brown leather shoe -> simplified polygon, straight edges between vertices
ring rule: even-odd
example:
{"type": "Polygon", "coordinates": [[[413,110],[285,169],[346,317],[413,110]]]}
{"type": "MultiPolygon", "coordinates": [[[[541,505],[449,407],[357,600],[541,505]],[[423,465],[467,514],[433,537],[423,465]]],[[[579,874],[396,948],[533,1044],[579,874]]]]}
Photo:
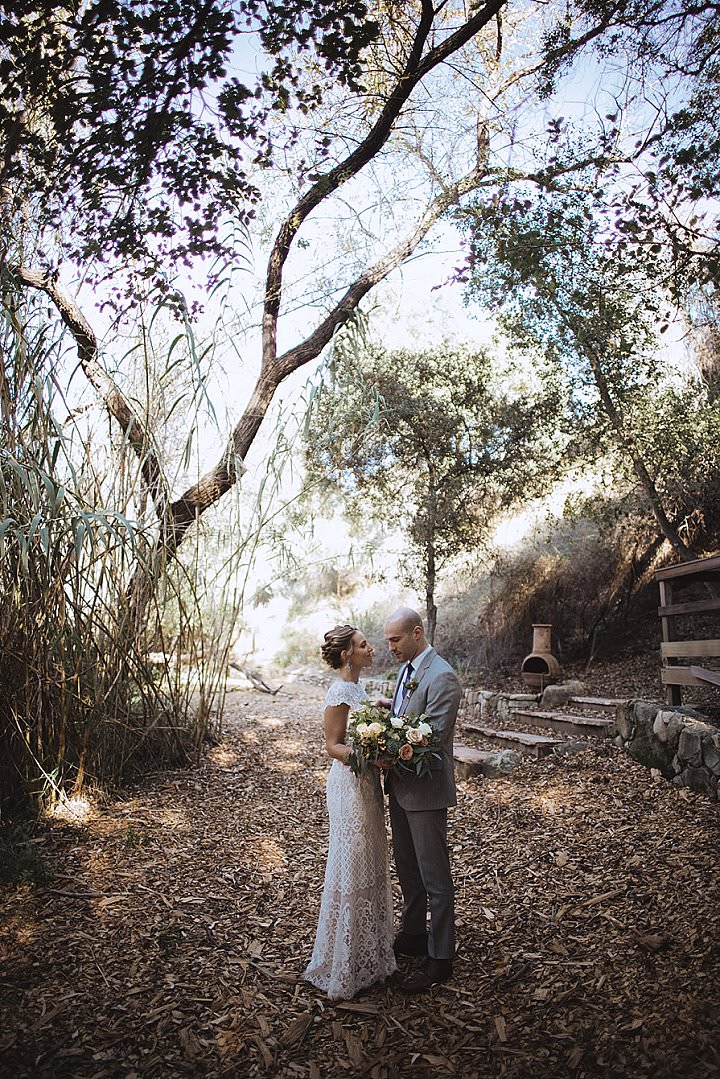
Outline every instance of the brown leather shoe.
{"type": "Polygon", "coordinates": [[[423,957],[427,956],[427,946],[428,936],[427,932],[419,934],[410,934],[400,930],[393,943],[393,950],[396,957],[423,957]]]}
{"type": "Polygon", "coordinates": [[[401,987],[406,993],[413,994],[427,991],[433,986],[443,983],[452,977],[453,965],[451,960],[442,960],[427,958],[422,967],[411,975],[403,982],[401,987]]]}

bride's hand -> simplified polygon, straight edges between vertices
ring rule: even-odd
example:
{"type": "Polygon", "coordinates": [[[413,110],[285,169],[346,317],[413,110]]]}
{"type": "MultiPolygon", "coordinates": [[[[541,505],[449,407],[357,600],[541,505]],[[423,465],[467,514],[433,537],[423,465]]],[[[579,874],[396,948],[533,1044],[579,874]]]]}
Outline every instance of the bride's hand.
{"type": "Polygon", "coordinates": [[[373,703],[375,707],[379,707],[383,708],[390,709],[392,705],[392,699],[387,697],[381,697],[376,699],[373,703]]]}

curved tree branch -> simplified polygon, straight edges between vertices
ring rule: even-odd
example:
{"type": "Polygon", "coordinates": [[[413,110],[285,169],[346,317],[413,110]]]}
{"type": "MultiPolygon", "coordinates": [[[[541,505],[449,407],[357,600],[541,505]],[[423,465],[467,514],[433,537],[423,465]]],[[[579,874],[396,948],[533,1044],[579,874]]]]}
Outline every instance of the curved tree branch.
{"type": "Polygon", "coordinates": [[[421,16],[410,52],[402,72],[370,132],[350,155],[318,180],[302,197],[285,220],[276,238],[268,264],[263,321],[263,367],[271,364],[276,360],[277,327],[282,291],[282,275],[292,242],[305,219],[325,199],[358,173],[378,152],[387,141],[403,107],[416,87],[427,74],[465,44],[497,15],[508,0],[490,0],[461,27],[421,58],[436,15],[431,0],[422,0],[421,16]]]}
{"type": "Polygon", "coordinates": [[[338,329],[345,324],[367,293],[411,255],[440,217],[463,196],[475,188],[484,175],[482,168],[476,168],[443,191],[428,208],[410,236],[365,271],[351,284],[332,310],[304,341],[280,355],[271,367],[263,367],[250,400],[221,460],[169,507],[170,524],[168,528],[167,542],[171,550],[175,549],[190,525],[214,502],[224,494],[236,481],[234,462],[245,457],[268,409],[278,385],[291,373],[318,357],[338,329]]]}
{"type": "Polygon", "coordinates": [[[150,436],[145,426],[114,381],[99,363],[97,338],[89,323],[77,305],[62,291],[54,275],[20,266],[13,268],[12,275],[18,283],[43,292],[51,299],[64,323],[74,337],[82,370],[102,400],[111,418],[118,423],[126,440],[138,458],[144,482],[153,500],[159,518],[163,519],[166,496],[161,467],[150,436]]]}
{"type": "Polygon", "coordinates": [[[294,237],[309,214],[371,161],[387,141],[402,110],[414,89],[428,73],[446,60],[496,17],[508,0],[489,0],[461,26],[423,56],[437,13],[431,0],[421,0],[421,14],[413,43],[402,72],[370,132],[349,156],[319,179],[298,202],[280,228],[268,261],[263,320],[261,372],[251,397],[220,461],[170,506],[161,500],[160,469],[144,426],[98,362],[96,337],[77,307],[60,292],[53,278],[27,270],[15,271],[19,281],[47,292],[77,341],[81,365],[140,459],[145,480],[155,499],[161,523],[157,552],[161,560],[174,553],[191,524],[234,485],[240,468],[280,383],[292,372],[317,357],[371,289],[409,256],[444,212],[478,184],[485,172],[480,165],[464,178],[445,189],[428,208],[411,236],[360,275],[350,286],[332,310],[303,342],[277,356],[277,329],[283,286],[283,271],[294,237]]]}

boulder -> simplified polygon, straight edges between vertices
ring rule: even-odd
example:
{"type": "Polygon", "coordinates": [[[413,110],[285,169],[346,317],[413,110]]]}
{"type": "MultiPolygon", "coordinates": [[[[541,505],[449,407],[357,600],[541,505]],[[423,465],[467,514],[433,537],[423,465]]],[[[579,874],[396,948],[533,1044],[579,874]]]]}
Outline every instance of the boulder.
{"type": "Polygon", "coordinates": [[[498,693],[491,691],[484,690],[479,692],[480,716],[484,719],[491,718],[496,714],[498,701],[498,693]]]}
{"type": "Polygon", "coordinates": [[[713,798],[717,798],[718,790],[718,779],[710,773],[704,768],[687,766],[679,775],[675,777],[673,781],[675,785],[691,789],[707,795],[713,798]]]}
{"type": "Polygon", "coordinates": [[[618,706],[616,710],[615,721],[616,729],[618,733],[618,744],[622,745],[633,737],[635,729],[635,722],[633,702],[628,702],[618,706]]]}
{"type": "Polygon", "coordinates": [[[717,776],[720,776],[720,733],[716,733],[703,740],[702,750],[704,766],[717,776]]]}
{"type": "Polygon", "coordinates": [[[668,710],[662,710],[657,712],[653,725],[653,731],[661,742],[666,743],[673,748],[677,747],[681,731],[686,720],[682,713],[668,710]]]}
{"type": "Polygon", "coordinates": [[[642,700],[635,700],[632,705],[633,716],[636,721],[646,724],[648,723],[652,724],[657,714],[661,709],[661,706],[656,703],[642,700]]]}
{"type": "Polygon", "coordinates": [[[561,707],[567,704],[572,697],[580,696],[584,696],[588,694],[588,690],[586,686],[578,680],[571,680],[566,682],[548,686],[544,689],[540,703],[543,709],[561,707]]]}
{"type": "Polygon", "coordinates": [[[667,778],[672,778],[679,769],[674,766],[674,749],[666,742],[661,742],[654,731],[655,718],[660,708],[657,704],[652,705],[648,702],[637,701],[633,707],[635,721],[632,735],[625,743],[626,750],[633,758],[649,768],[656,768],[667,778]]]}
{"type": "Polygon", "coordinates": [[[709,736],[711,732],[706,724],[700,723],[696,720],[688,720],[683,726],[679,738],[677,752],[678,760],[684,765],[698,768],[702,766],[702,751],[704,737],[709,736]]]}
{"type": "Polygon", "coordinates": [[[501,751],[489,753],[482,765],[482,772],[488,778],[500,777],[507,774],[521,762],[522,758],[520,754],[510,749],[506,749],[501,751]]]}

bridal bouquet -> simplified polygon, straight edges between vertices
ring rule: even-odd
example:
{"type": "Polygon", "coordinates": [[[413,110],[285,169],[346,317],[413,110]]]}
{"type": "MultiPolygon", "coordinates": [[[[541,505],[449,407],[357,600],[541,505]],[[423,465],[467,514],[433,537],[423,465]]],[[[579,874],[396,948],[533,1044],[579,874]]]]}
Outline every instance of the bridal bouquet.
{"type": "Polygon", "coordinates": [[[354,744],[348,763],[355,775],[374,767],[377,762],[417,776],[430,775],[432,758],[440,759],[438,735],[436,731],[423,714],[417,717],[399,717],[392,714],[389,710],[366,703],[351,713],[348,729],[348,734],[354,744]]]}

